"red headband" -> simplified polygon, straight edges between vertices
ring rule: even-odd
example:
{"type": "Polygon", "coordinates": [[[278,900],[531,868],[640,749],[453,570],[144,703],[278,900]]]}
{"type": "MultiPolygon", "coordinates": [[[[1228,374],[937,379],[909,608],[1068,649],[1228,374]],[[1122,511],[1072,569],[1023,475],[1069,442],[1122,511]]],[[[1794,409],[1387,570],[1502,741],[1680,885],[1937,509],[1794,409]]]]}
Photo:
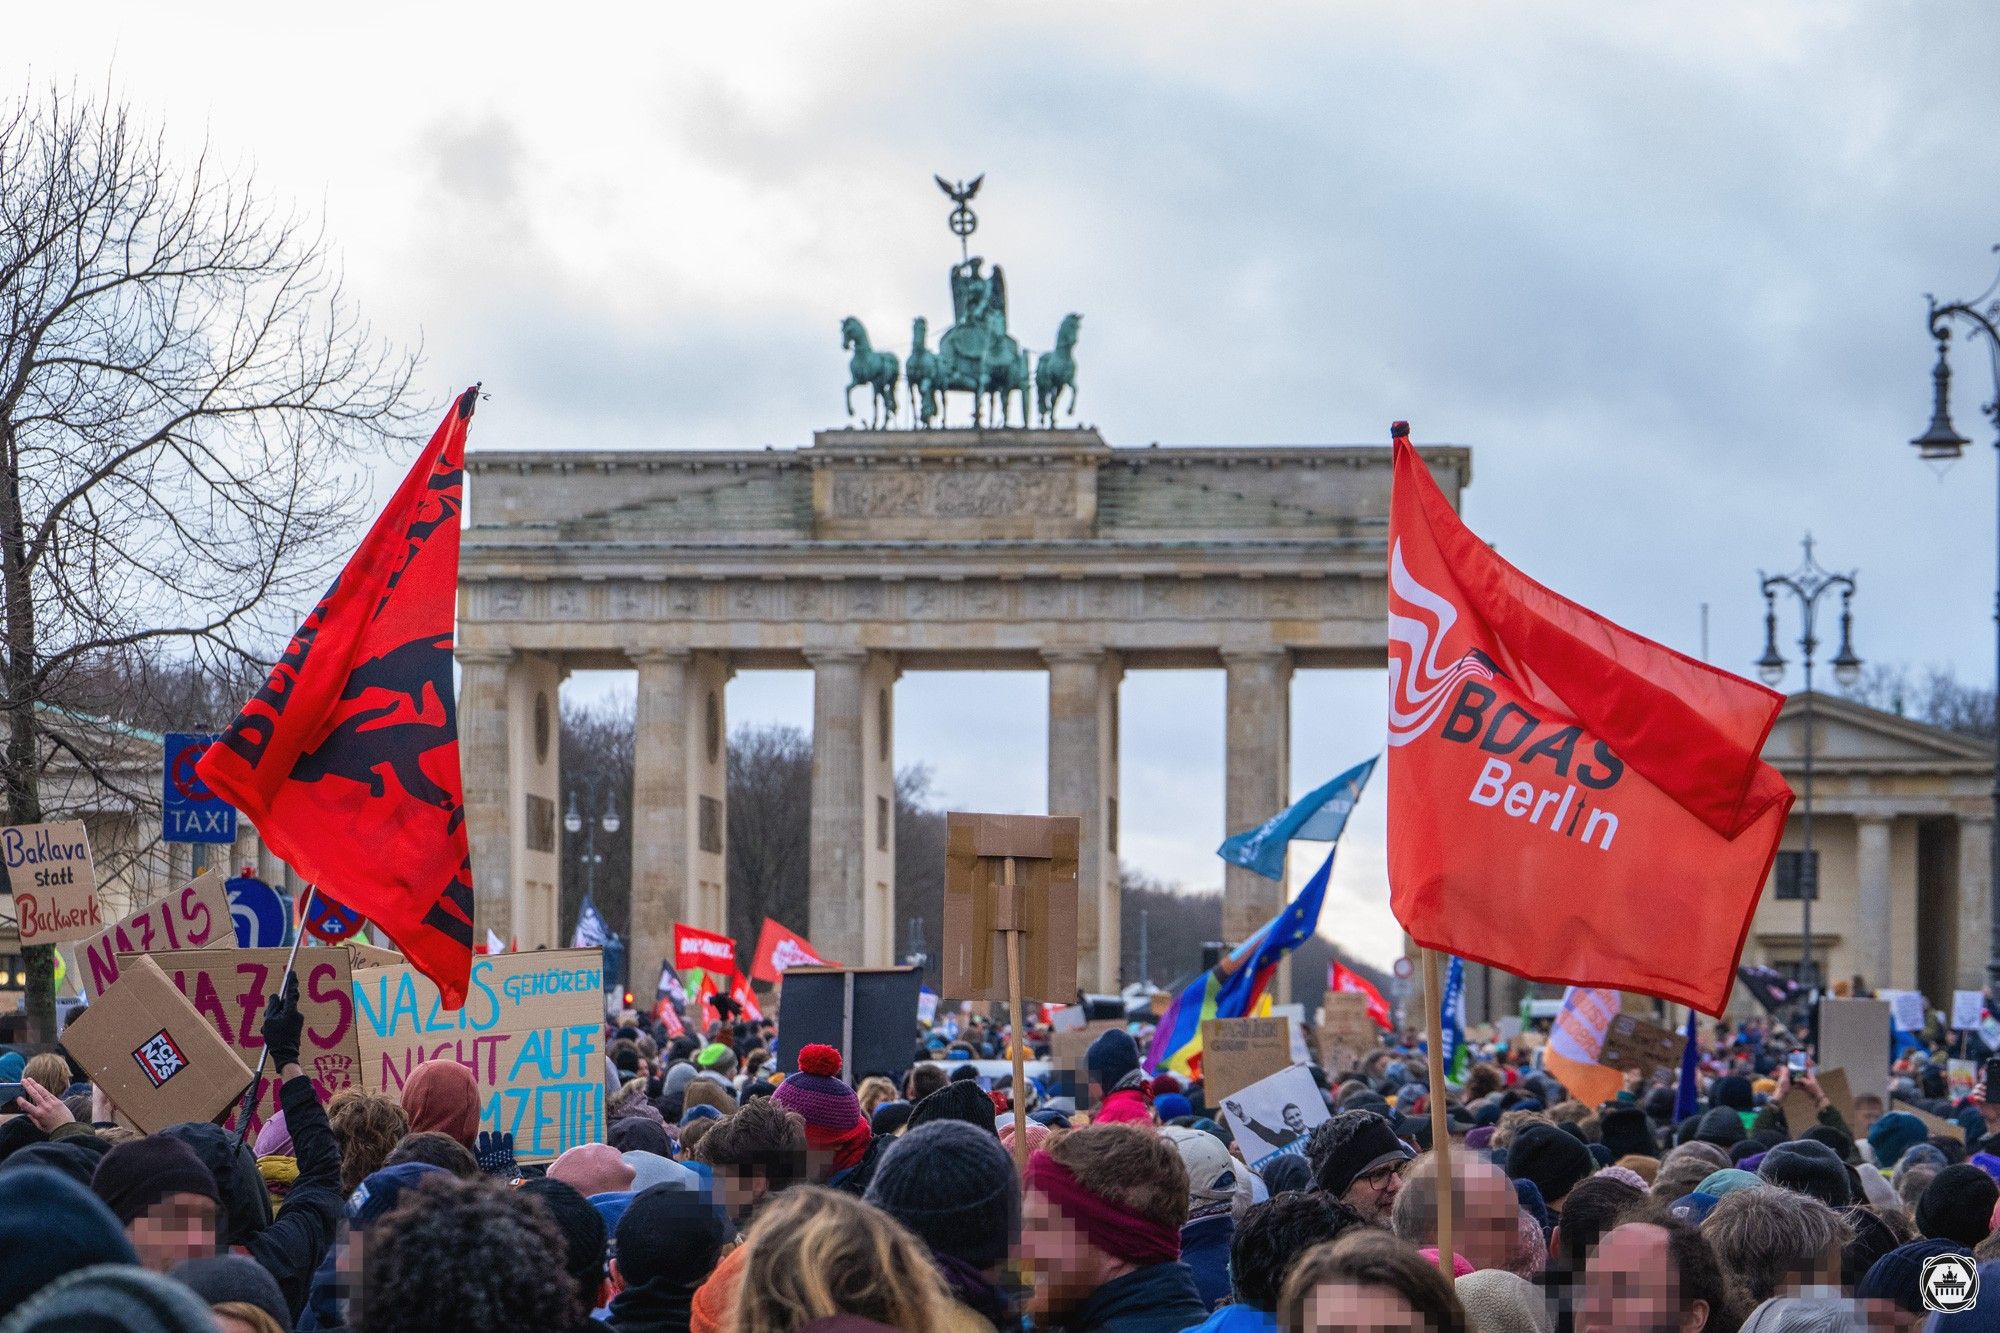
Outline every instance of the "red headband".
{"type": "Polygon", "coordinates": [[[1030,1154],[1024,1183],[1046,1196],[1092,1245],[1120,1260],[1140,1266],[1179,1260],[1181,1251],[1180,1232],[1110,1202],[1081,1185],[1069,1169],[1040,1149],[1030,1154]]]}

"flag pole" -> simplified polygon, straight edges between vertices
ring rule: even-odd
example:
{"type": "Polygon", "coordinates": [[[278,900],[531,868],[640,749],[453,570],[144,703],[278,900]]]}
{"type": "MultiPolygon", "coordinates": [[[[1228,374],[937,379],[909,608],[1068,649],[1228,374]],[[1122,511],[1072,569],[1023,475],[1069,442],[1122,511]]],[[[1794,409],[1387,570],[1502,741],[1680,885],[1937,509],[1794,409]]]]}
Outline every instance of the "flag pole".
{"type": "MultiPolygon", "coordinates": [[[[262,1078],[269,1058],[269,1050],[266,1046],[261,1049],[258,1063],[238,1114],[237,1145],[239,1149],[247,1139],[251,1115],[258,1100],[262,1078]]],[[[285,994],[294,972],[296,956],[305,934],[304,923],[308,916],[316,893],[316,885],[308,884],[305,898],[301,905],[298,923],[283,974],[278,984],[276,993],[280,998],[285,994]]]]}
{"type": "Polygon", "coordinates": [[[1445,1079],[1442,1045],[1442,993],[1437,952],[1425,946],[1423,953],[1425,984],[1430,1112],[1435,1175],[1438,1195],[1437,1210],[1438,1266],[1448,1286],[1456,1285],[1452,1246],[1452,1218],[1455,1202],[1455,1189],[1451,1169],[1445,1098],[1445,1079]]]}

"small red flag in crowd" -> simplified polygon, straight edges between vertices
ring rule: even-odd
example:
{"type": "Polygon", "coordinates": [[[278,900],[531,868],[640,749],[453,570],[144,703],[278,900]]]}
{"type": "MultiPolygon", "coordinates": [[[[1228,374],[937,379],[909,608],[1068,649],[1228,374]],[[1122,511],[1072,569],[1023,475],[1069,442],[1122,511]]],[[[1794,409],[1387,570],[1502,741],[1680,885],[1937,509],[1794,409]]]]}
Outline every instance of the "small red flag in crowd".
{"type": "Polygon", "coordinates": [[[446,1008],[459,1008],[467,990],[473,942],[473,899],[452,677],[464,447],[477,387],[460,395],[407,476],[334,583],[297,631],[262,687],[196,766],[201,780],[252,820],[266,845],[328,898],[364,916],[440,989],[446,1008]]]}
{"type": "Polygon", "coordinates": [[[684,976],[692,971],[701,970],[721,973],[725,978],[737,970],[734,938],[681,923],[674,925],[674,969],[684,976]]]}
{"type": "Polygon", "coordinates": [[[1329,964],[1328,991],[1357,993],[1366,997],[1368,1017],[1384,1030],[1393,1028],[1392,1014],[1389,1006],[1377,988],[1365,978],[1335,960],[1329,964]]]}
{"type": "Polygon", "coordinates": [[[821,966],[829,965],[828,961],[820,957],[808,939],[766,916],[763,922],[750,974],[752,979],[772,984],[778,983],[787,968],[798,965],[821,966]]]}
{"type": "Polygon", "coordinates": [[[1540,981],[1642,992],[1719,1014],[1726,1003],[1754,908],[1773,860],[1793,793],[1759,756],[1782,696],[1635,635],[1525,577],[1465,527],[1397,422],[1389,539],[1389,862],[1392,910],[1417,944],[1540,981]]]}

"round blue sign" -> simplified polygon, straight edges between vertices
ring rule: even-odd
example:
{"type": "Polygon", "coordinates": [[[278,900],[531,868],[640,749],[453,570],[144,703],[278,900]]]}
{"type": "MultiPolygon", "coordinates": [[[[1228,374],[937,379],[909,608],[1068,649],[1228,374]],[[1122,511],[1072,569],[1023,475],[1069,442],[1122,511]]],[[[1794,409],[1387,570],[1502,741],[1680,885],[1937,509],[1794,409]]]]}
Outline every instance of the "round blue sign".
{"type": "Polygon", "coordinates": [[[225,885],[238,946],[242,948],[276,948],[285,945],[289,912],[282,894],[271,885],[253,876],[245,875],[229,879],[225,885]]]}

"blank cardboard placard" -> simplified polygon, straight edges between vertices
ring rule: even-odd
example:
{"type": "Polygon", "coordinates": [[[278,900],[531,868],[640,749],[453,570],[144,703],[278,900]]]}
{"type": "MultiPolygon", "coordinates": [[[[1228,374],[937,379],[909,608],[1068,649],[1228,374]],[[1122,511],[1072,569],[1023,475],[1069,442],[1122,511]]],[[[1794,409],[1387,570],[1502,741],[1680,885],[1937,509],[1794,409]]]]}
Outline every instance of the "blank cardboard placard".
{"type": "Polygon", "coordinates": [[[1209,1102],[1234,1094],[1293,1064],[1289,1020],[1277,1016],[1227,1019],[1206,1019],[1201,1024],[1203,1085],[1209,1102]]]}
{"type": "Polygon", "coordinates": [[[1648,1077],[1657,1072],[1678,1070],[1685,1044],[1685,1035],[1630,1014],[1620,1013],[1611,1020],[1597,1063],[1607,1067],[1639,1071],[1648,1077]]]}
{"type": "Polygon", "coordinates": [[[81,820],[10,826],[0,830],[0,863],[4,863],[12,894],[20,944],[50,945],[88,938],[103,931],[90,843],[81,820]]]}
{"type": "Polygon", "coordinates": [[[1781,1104],[1781,1110],[1790,1138],[1800,1138],[1817,1123],[1817,1101],[1802,1088],[1794,1086],[1789,1088],[1781,1104]]]}
{"type": "Polygon", "coordinates": [[[96,998],[119,978],[118,954],[154,954],[185,949],[234,947],[236,937],[222,872],[211,868],[183,887],[169,893],[147,907],[134,911],[94,937],[73,946],[73,958],[85,992],[96,998]]]}
{"type": "Polygon", "coordinates": [[[515,1135],[515,1154],[520,1161],[546,1161],[579,1144],[604,1139],[603,980],[602,951],[593,947],[474,957],[466,1002],[459,1011],[444,1010],[436,985],[411,965],[365,968],[351,975],[364,1086],[395,1095],[418,1064],[431,1060],[449,1060],[472,1070],[482,1102],[481,1128],[515,1135]]]}
{"type": "Polygon", "coordinates": [[[250,1083],[251,1070],[175,986],[150,956],[128,958],[117,982],[65,1027],[64,1042],[70,1053],[136,1128],[149,1134],[183,1122],[207,1122],[233,1105],[250,1083]]]}
{"type": "Polygon", "coordinates": [[[1367,1012],[1367,997],[1356,993],[1328,991],[1323,1000],[1318,1028],[1318,1043],[1321,1067],[1331,1074],[1337,1074],[1357,1065],[1379,1045],[1379,1029],[1367,1012]]]}
{"type": "Polygon", "coordinates": [[[1890,1106],[1891,1111],[1907,1113],[1916,1117],[1925,1125],[1928,1135],[1933,1137],[1942,1135],[1964,1143],[1965,1129],[1956,1122],[1944,1119],[1900,1099],[1892,1099],[1890,1106]]]}
{"type": "MultiPolygon", "coordinates": [[[[178,951],[152,956],[154,962],[254,1073],[264,1052],[260,1023],[268,1001],[282,983],[289,949],[232,949],[178,951]]],[[[296,961],[303,1029],[299,1063],[324,1104],[343,1088],[359,1085],[360,1051],[354,1021],[350,963],[346,947],[299,949],[296,961]]],[[[250,1131],[253,1135],[279,1108],[280,1069],[266,1062],[252,1113],[250,1131]]],[[[138,955],[122,955],[120,965],[127,968],[138,955]]],[[[226,1127],[236,1127],[234,1110],[226,1127]]]]}
{"type": "Polygon", "coordinates": [[[1820,1001],[1819,1016],[1818,1064],[1822,1070],[1846,1070],[1850,1087],[1854,1093],[1887,1097],[1891,1006],[1888,1001],[1875,999],[1828,999],[1820,1001]]]}
{"type": "Polygon", "coordinates": [[[943,914],[942,977],[938,988],[943,994],[972,999],[1006,1001],[1009,995],[1004,936],[1000,933],[1003,866],[1008,857],[1014,858],[1022,959],[1021,997],[1026,1000],[1071,1002],[1077,994],[1077,883],[1080,822],[1075,816],[1010,816],[953,812],[947,815],[946,881],[943,914]]]}

